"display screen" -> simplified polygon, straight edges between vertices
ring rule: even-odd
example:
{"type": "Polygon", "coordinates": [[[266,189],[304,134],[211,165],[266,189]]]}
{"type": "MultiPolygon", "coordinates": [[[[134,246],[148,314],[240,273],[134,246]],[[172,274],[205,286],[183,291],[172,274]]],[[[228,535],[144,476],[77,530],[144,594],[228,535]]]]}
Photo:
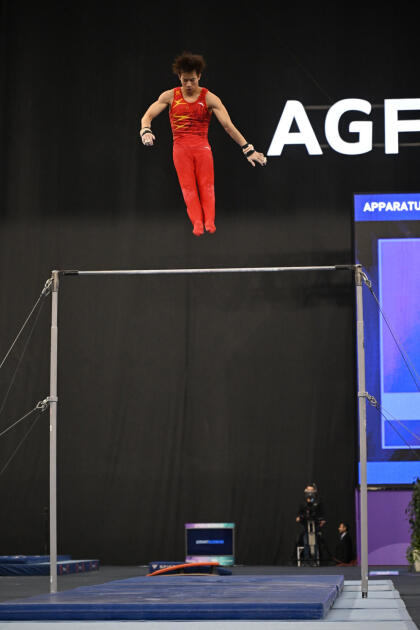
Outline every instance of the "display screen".
{"type": "Polygon", "coordinates": [[[367,424],[367,481],[369,485],[400,485],[411,484],[420,474],[420,193],[354,195],[354,240],[355,262],[361,264],[372,285],[372,293],[367,288],[363,288],[366,380],[366,390],[378,403],[377,408],[366,402],[367,424]]]}
{"type": "Polygon", "coordinates": [[[187,529],[187,555],[198,556],[224,556],[233,554],[233,530],[226,528],[216,528],[212,529],[187,529]]]}

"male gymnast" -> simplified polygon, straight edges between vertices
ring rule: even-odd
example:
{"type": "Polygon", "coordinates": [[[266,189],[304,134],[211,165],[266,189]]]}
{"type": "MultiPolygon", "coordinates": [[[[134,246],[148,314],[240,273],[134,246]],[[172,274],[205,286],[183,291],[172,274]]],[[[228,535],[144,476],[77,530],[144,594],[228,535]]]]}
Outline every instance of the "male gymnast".
{"type": "Polygon", "coordinates": [[[184,52],[173,61],[172,70],[180,78],[181,86],[163,92],[155,102],[151,104],[141,120],[140,138],[146,147],[154,145],[155,137],[151,128],[152,120],[169,106],[169,115],[173,137],[173,159],[189,218],[193,226],[193,235],[200,236],[206,231],[213,234],[216,230],[215,216],[214,172],[212,151],[208,141],[208,127],[213,112],[225,130],[241,148],[245,157],[254,167],[256,162],[262,166],[267,164],[267,158],[255,149],[234,126],[226,109],[221,100],[207,89],[198,85],[205,65],[204,59],[201,55],[184,52]]]}

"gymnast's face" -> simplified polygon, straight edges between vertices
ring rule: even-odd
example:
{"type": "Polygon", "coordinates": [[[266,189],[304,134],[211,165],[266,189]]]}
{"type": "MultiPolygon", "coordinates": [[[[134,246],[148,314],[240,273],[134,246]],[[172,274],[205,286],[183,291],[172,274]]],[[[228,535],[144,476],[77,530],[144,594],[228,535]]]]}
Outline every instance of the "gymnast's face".
{"type": "Polygon", "coordinates": [[[191,72],[182,72],[179,76],[183,90],[186,95],[190,96],[194,95],[197,90],[199,86],[199,81],[201,77],[201,74],[197,74],[196,70],[191,72]]]}

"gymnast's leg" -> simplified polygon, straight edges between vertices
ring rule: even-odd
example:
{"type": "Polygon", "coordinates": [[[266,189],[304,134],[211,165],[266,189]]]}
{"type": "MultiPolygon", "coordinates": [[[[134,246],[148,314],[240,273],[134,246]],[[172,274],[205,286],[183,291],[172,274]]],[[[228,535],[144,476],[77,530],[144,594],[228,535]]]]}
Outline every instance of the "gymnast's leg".
{"type": "Polygon", "coordinates": [[[197,188],[193,155],[190,148],[176,141],[173,146],[173,158],[184,200],[187,207],[187,213],[194,227],[193,234],[198,236],[204,233],[203,218],[203,212],[197,188]]]}
{"type": "Polygon", "coordinates": [[[205,144],[194,150],[196,175],[200,198],[204,216],[205,228],[210,234],[216,232],[215,221],[215,202],[214,179],[214,175],[213,156],[210,148],[207,142],[205,144]]]}

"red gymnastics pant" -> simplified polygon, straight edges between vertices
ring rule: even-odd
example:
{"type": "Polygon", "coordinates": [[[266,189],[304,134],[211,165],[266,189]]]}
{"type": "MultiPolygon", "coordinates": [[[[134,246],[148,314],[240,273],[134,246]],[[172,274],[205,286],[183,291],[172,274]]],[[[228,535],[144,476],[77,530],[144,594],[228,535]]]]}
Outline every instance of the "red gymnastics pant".
{"type": "Polygon", "coordinates": [[[210,225],[214,224],[215,214],[214,169],[212,152],[207,139],[200,136],[183,137],[175,140],[173,147],[173,158],[184,200],[186,204],[188,215],[193,225],[198,221],[210,225]]]}

